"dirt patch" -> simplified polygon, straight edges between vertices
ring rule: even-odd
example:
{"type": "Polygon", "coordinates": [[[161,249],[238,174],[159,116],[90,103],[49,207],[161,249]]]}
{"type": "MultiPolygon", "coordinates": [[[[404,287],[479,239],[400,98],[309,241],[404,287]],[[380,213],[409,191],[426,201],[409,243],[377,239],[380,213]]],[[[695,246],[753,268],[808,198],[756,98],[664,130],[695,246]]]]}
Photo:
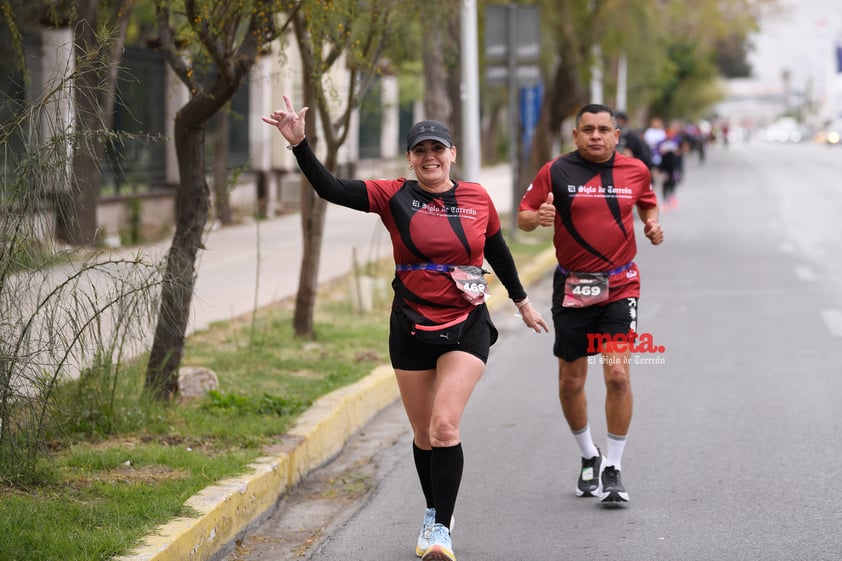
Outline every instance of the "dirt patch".
{"type": "Polygon", "coordinates": [[[149,466],[135,467],[128,462],[114,469],[90,473],[84,475],[78,474],[69,475],[65,477],[65,485],[76,488],[86,487],[97,483],[114,483],[153,485],[164,481],[186,478],[187,474],[184,470],[171,468],[166,466],[149,466]]]}
{"type": "Polygon", "coordinates": [[[237,541],[233,552],[220,561],[300,561],[308,559],[325,538],[357,512],[377,485],[379,468],[375,456],[393,445],[409,430],[404,411],[398,402],[379,413],[376,423],[369,423],[364,430],[353,436],[336,458],[310,475],[281,499],[272,515],[245,537],[237,541]]]}

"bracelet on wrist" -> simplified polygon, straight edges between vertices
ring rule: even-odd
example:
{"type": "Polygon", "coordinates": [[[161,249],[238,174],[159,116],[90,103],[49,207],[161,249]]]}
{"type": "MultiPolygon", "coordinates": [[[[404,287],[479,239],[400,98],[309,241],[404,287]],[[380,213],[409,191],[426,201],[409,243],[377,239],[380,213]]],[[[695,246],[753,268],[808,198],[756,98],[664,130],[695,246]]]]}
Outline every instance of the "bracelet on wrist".
{"type": "Polygon", "coordinates": [[[516,301],[514,302],[517,308],[521,308],[528,304],[529,300],[528,295],[526,298],[525,296],[522,300],[516,301]]]}

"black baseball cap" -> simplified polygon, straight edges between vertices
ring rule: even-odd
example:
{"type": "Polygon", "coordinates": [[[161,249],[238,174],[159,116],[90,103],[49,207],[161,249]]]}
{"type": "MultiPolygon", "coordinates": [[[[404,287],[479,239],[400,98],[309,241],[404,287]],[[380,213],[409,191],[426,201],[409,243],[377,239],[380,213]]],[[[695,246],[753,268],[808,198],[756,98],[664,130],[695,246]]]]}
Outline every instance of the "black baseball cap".
{"type": "Polygon", "coordinates": [[[439,142],[448,147],[452,147],[452,140],[448,128],[438,121],[432,120],[424,120],[415,124],[407,135],[407,141],[406,148],[408,152],[419,143],[425,140],[434,140],[439,142]]]}

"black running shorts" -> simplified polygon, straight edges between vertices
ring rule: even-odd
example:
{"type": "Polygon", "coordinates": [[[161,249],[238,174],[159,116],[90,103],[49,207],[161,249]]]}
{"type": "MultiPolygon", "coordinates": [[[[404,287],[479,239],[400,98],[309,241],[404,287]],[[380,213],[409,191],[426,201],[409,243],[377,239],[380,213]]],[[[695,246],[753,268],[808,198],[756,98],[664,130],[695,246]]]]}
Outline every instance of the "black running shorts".
{"type": "Polygon", "coordinates": [[[554,302],[552,309],[555,337],[553,352],[555,356],[569,362],[585,356],[599,354],[599,339],[607,336],[626,335],[631,331],[637,332],[637,298],[626,298],[603,305],[597,305],[581,308],[564,307],[554,302]]]}
{"type": "Polygon", "coordinates": [[[416,370],[428,370],[436,368],[436,362],[441,355],[453,351],[462,351],[476,356],[486,363],[488,358],[490,347],[497,340],[498,332],[491,319],[486,304],[476,307],[469,316],[465,330],[461,338],[457,343],[444,345],[436,344],[426,344],[417,340],[410,334],[408,321],[395,311],[391,311],[390,322],[389,349],[392,367],[396,369],[415,371],[416,370]]]}

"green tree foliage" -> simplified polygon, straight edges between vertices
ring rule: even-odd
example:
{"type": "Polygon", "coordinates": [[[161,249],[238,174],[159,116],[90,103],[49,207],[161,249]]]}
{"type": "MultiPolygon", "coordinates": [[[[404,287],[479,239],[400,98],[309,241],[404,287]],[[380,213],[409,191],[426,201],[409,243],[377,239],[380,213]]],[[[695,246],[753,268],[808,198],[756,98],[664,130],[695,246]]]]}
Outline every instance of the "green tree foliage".
{"type": "Polygon", "coordinates": [[[708,0],[689,4],[675,0],[669,0],[659,12],[659,21],[666,31],[660,40],[661,52],[666,55],[666,62],[654,93],[649,100],[649,112],[670,119],[675,118],[696,119],[708,112],[711,106],[723,96],[717,85],[718,79],[729,76],[733,72],[744,75],[751,72],[745,57],[748,52],[750,34],[757,30],[757,21],[762,9],[773,6],[774,2],[751,2],[747,0],[737,0],[730,2],[720,2],[708,0]],[[722,64],[726,62],[726,54],[729,58],[727,67],[722,64]]]}
{"type": "Polygon", "coordinates": [[[553,147],[560,134],[565,141],[563,123],[590,99],[589,84],[593,69],[599,67],[603,71],[604,103],[616,104],[616,71],[618,58],[624,54],[628,62],[627,107],[622,108],[641,119],[656,114],[664,118],[696,118],[704,114],[722,95],[718,85],[719,78],[732,72],[745,73],[750,34],[757,29],[757,20],[762,11],[776,5],[776,0],[701,0],[694,2],[675,0],[539,0],[520,3],[537,5],[541,11],[542,68],[545,79],[544,103],[529,162],[522,170],[520,184],[525,185],[543,163],[553,156],[553,147]]]}

